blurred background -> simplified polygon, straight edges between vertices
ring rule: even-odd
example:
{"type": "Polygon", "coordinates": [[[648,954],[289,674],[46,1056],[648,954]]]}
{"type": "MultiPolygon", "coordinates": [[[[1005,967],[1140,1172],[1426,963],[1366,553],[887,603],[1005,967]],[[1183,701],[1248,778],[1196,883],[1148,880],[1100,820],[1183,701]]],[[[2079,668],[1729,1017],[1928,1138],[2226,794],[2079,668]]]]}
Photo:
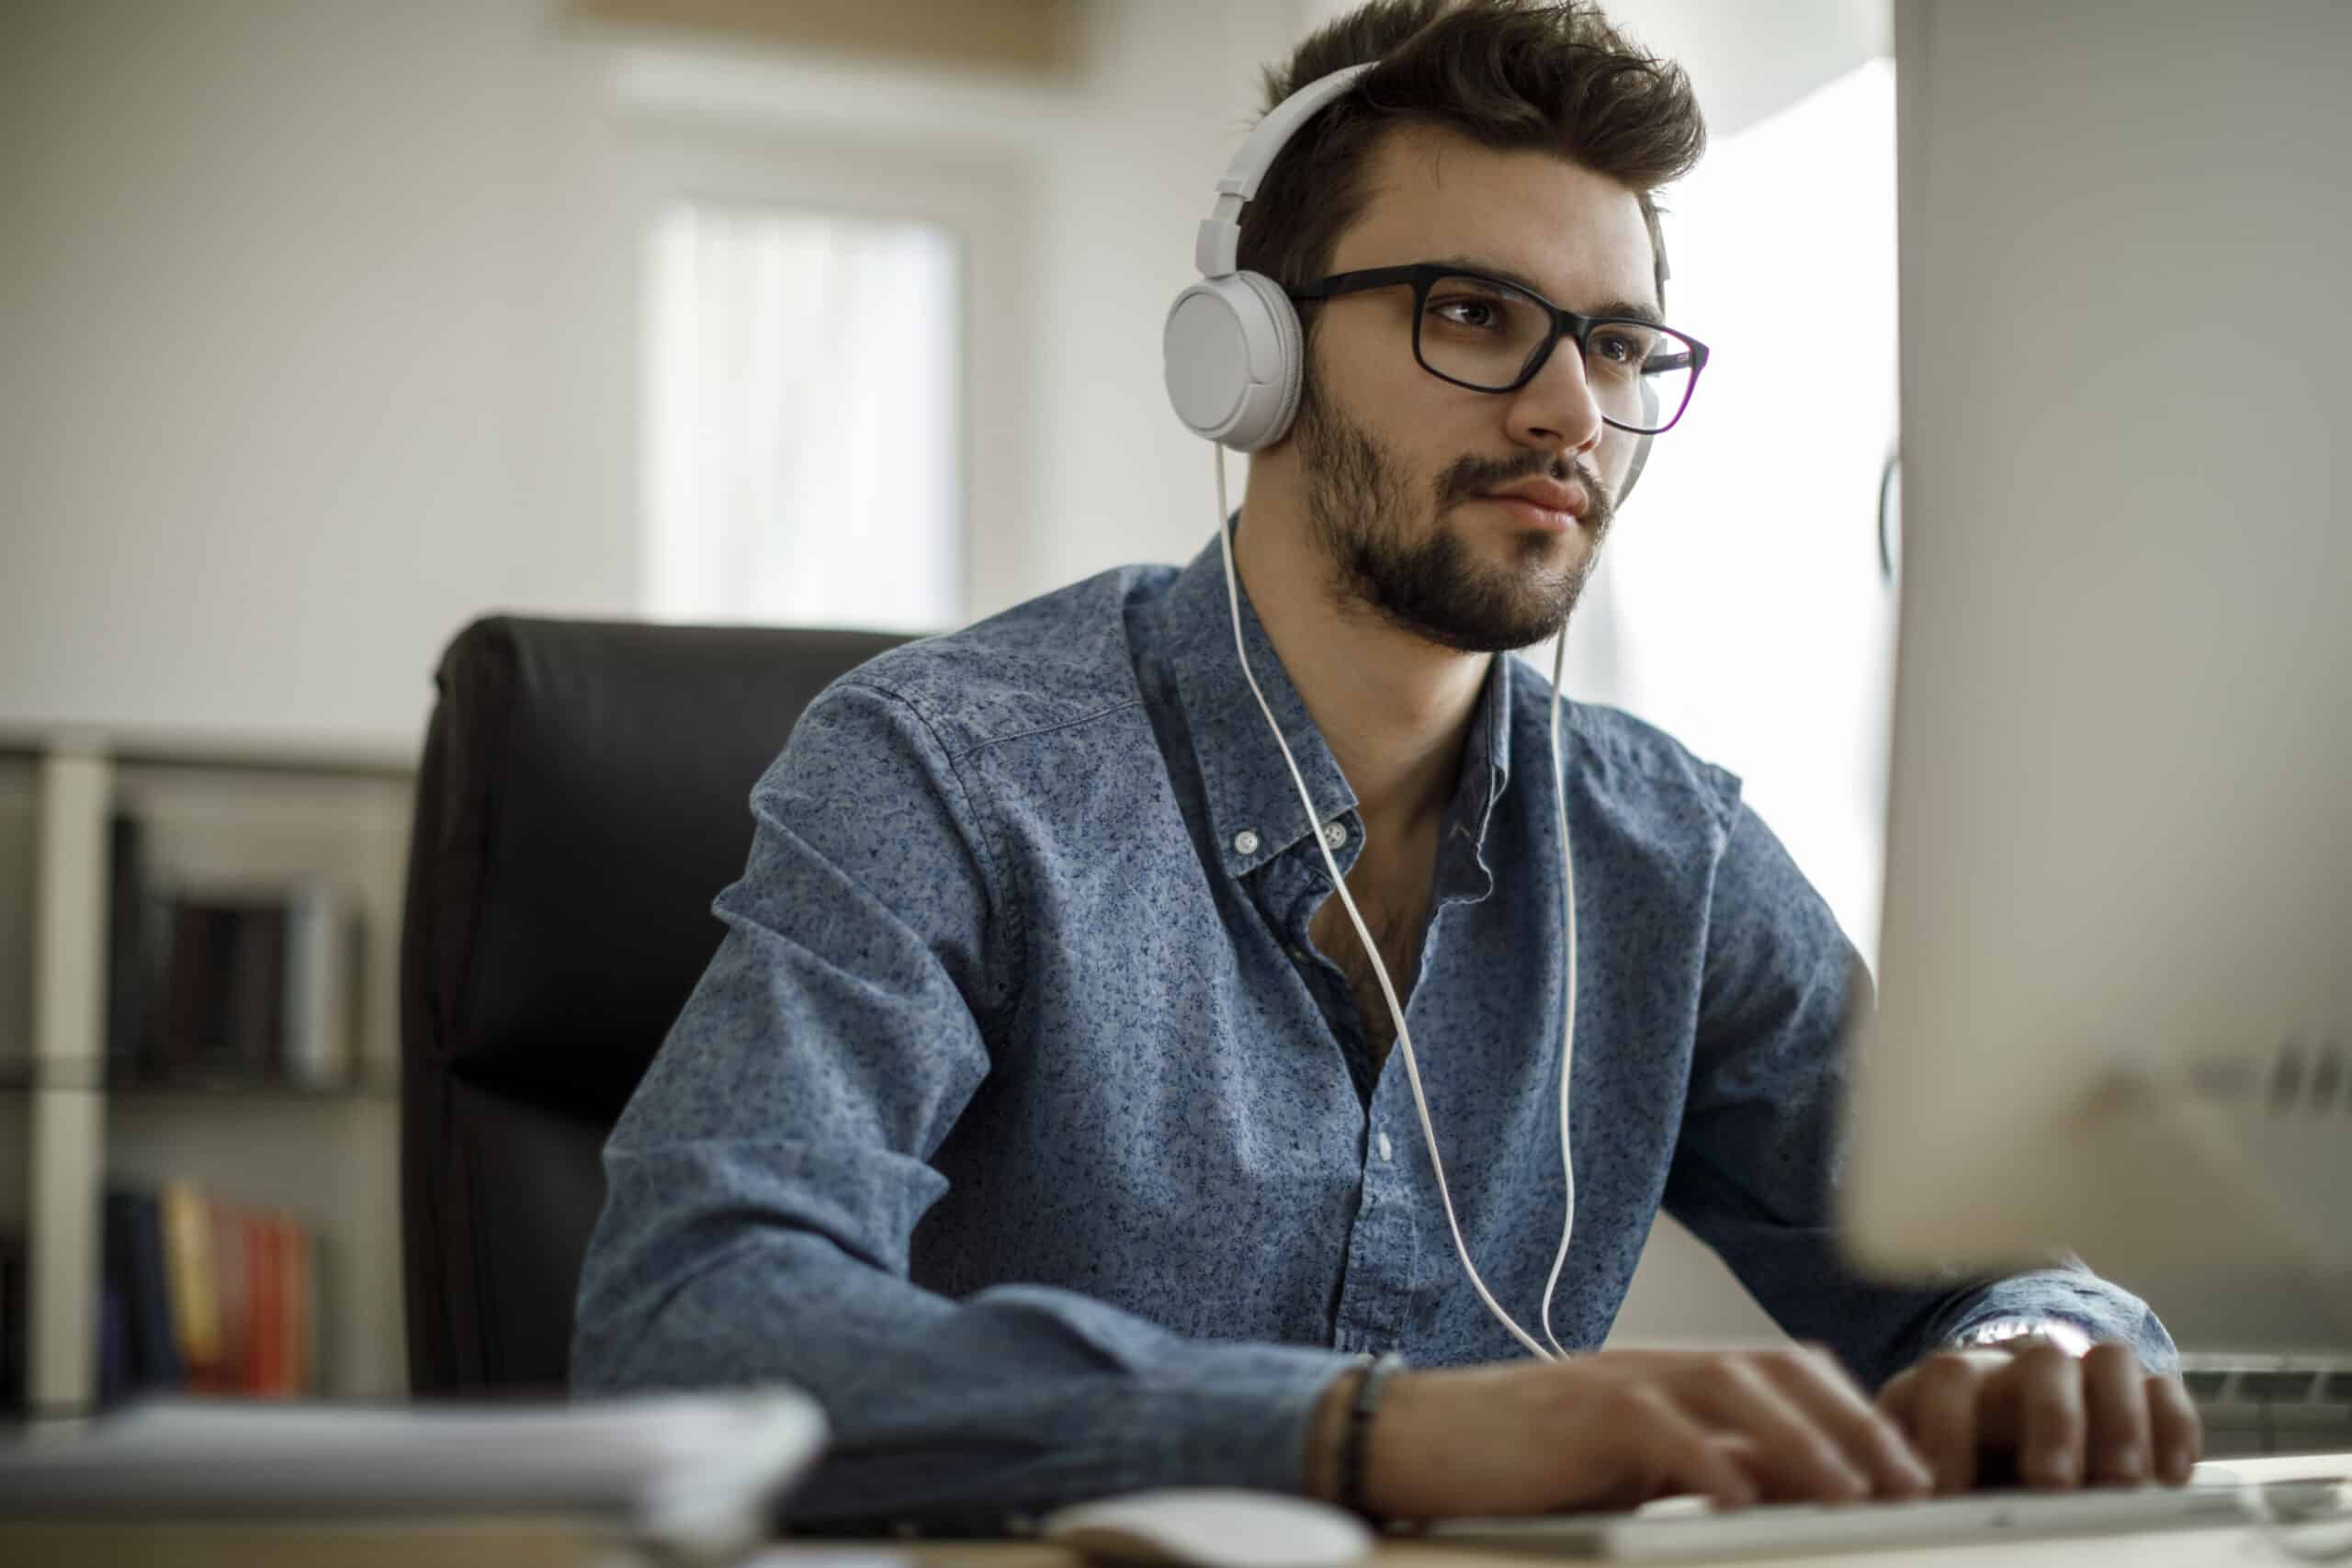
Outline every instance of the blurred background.
{"type": "MultiPolygon", "coordinates": [[[[16,1054],[21,1093],[0,1095],[0,1233],[20,1393],[49,1360],[103,1362],[115,1240],[45,1212],[76,1168],[158,1199],[274,1215],[301,1349],[270,1370],[335,1393],[401,1387],[393,1014],[407,795],[442,648],[461,626],[500,609],[538,615],[941,631],[1097,570],[1135,560],[1184,561],[1211,538],[1215,501],[1201,445],[1172,418],[1159,385],[1162,314],[1189,276],[1193,225],[1257,109],[1259,70],[1346,6],[1331,0],[10,0],[0,7],[0,1067],[16,1054]],[[44,1071],[69,1023],[116,1046],[102,1010],[75,1012],[71,936],[106,908],[101,887],[177,899],[168,920],[241,891],[330,947],[348,1047],[277,1050],[267,1072],[185,1077],[108,1066],[107,1094],[44,1071]]],[[[1894,601],[1880,513],[1895,440],[1894,141],[1890,25],[1881,0],[1623,0],[1609,8],[1640,39],[1690,70],[1712,125],[1702,171],[1667,194],[1670,314],[1715,356],[1684,423],[1662,441],[1571,632],[1571,694],[1623,705],[1747,779],[1751,797],[1868,953],[1873,952],[1894,601]]],[[[1673,1226],[1662,1229],[1620,1326],[1634,1340],[1754,1337],[1770,1327],[1714,1262],[1673,1226]]],[[[92,1391],[75,1370],[51,1371],[47,1403],[70,1405],[92,1391]]]]}

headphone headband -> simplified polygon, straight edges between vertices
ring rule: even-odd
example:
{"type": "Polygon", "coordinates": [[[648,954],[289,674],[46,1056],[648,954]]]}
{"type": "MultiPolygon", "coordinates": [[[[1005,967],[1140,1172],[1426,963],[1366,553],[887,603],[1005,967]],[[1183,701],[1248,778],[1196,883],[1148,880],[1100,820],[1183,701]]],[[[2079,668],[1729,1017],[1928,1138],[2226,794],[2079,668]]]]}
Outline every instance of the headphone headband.
{"type": "Polygon", "coordinates": [[[1368,61],[1328,74],[1292,94],[1269,112],[1247,138],[1216,186],[1218,196],[1211,215],[1201,222],[1196,232],[1195,264],[1203,277],[1222,277],[1237,272],[1240,209],[1255,196],[1262,178],[1293,134],[1329,103],[1345,93],[1357,77],[1374,64],[1368,61]]]}

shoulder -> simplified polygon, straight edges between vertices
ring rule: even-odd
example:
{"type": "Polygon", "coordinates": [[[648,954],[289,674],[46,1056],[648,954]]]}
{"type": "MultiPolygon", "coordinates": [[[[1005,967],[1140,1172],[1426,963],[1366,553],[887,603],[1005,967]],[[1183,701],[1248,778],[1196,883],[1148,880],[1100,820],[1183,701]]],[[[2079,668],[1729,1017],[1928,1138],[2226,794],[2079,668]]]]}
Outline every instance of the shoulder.
{"type": "MultiPolygon", "coordinates": [[[[1697,756],[1669,733],[1613,706],[1569,699],[1565,705],[1562,731],[1572,800],[1580,797],[1616,815],[1677,821],[1726,837],[1740,815],[1742,782],[1737,773],[1697,756]]],[[[1524,756],[1533,766],[1547,768],[1552,689],[1546,675],[1520,659],[1511,671],[1513,773],[1524,756]]]]}
{"type": "Polygon", "coordinates": [[[952,762],[1004,740],[1079,726],[1135,706],[1143,700],[1136,671],[1135,625],[1162,600],[1178,572],[1169,566],[1128,566],[1107,571],[1020,604],[956,632],[902,645],[866,662],[832,683],[810,710],[865,694],[883,697],[918,721],[952,762]]]}

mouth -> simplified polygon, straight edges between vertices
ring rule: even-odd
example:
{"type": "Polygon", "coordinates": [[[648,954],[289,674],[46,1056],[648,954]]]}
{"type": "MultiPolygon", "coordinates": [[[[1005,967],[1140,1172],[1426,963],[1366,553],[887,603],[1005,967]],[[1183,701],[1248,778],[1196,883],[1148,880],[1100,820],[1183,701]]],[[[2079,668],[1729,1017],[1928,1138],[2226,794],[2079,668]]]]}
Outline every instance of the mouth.
{"type": "Polygon", "coordinates": [[[1556,484],[1480,495],[1476,499],[1505,510],[1522,525],[1544,531],[1565,534],[1574,531],[1589,512],[1589,501],[1580,487],[1556,484]]]}

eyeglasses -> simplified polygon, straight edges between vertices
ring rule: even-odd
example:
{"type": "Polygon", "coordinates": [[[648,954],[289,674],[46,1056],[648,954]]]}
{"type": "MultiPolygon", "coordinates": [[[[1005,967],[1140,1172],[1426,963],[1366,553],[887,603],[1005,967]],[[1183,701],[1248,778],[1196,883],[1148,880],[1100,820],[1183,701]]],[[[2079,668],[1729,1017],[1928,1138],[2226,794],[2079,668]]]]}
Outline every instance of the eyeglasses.
{"type": "Polygon", "coordinates": [[[1448,382],[1482,392],[1514,392],[1535,378],[1563,336],[1575,342],[1582,356],[1586,378],[1607,424],[1630,432],[1653,434],[1673,427],[1685,409],[1710,352],[1705,345],[1681,333],[1640,318],[1589,316],[1559,308],[1529,289],[1489,276],[1438,264],[1417,264],[1340,273],[1286,291],[1294,300],[1322,300],[1344,294],[1409,284],[1414,289],[1414,353],[1421,368],[1448,382]]]}

